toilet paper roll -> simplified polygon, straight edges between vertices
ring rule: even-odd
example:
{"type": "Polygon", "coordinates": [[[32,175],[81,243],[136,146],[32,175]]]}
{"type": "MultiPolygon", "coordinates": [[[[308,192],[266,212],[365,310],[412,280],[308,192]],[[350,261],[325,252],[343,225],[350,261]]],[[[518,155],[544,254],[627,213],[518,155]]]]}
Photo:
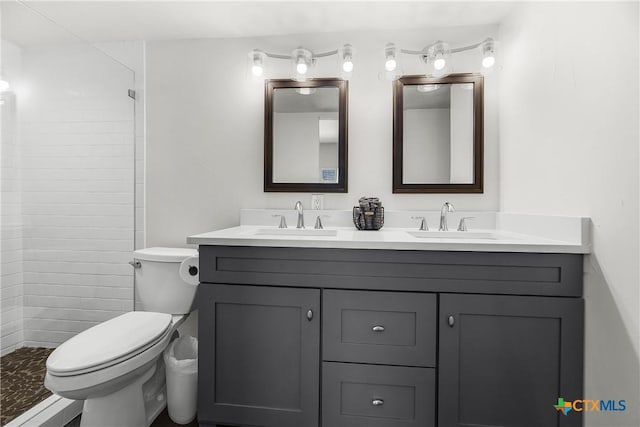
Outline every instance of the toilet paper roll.
{"type": "Polygon", "coordinates": [[[187,283],[193,285],[199,285],[199,255],[195,255],[184,260],[181,264],[179,270],[179,274],[182,280],[187,283]]]}

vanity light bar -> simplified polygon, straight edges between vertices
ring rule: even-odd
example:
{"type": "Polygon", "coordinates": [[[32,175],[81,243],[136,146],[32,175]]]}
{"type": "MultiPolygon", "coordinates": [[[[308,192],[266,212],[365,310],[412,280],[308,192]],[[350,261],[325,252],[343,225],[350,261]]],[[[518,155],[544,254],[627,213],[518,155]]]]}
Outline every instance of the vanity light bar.
{"type": "Polygon", "coordinates": [[[440,40],[433,43],[420,50],[399,49],[400,53],[411,55],[419,55],[428,68],[428,74],[438,77],[442,77],[449,73],[450,61],[450,55],[481,48],[482,53],[482,64],[483,68],[488,69],[493,67],[495,63],[495,40],[489,37],[482,41],[471,45],[454,48],[450,48],[448,44],[440,40]]]}
{"type": "Polygon", "coordinates": [[[354,65],[353,60],[354,54],[354,50],[351,44],[345,44],[341,48],[319,53],[315,53],[308,49],[301,47],[294,49],[292,53],[288,55],[267,52],[257,49],[250,50],[249,55],[251,71],[254,76],[259,77],[264,74],[265,60],[267,58],[292,61],[292,76],[294,80],[304,81],[309,77],[311,70],[315,65],[318,58],[322,58],[337,55],[341,57],[341,65],[344,74],[348,75],[353,71],[354,65]]]}

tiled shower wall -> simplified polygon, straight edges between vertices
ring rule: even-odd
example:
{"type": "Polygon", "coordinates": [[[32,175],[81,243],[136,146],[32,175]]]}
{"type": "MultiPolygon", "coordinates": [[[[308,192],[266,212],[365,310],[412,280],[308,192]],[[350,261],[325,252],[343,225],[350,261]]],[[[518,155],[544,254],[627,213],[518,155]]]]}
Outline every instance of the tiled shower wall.
{"type": "MultiPolygon", "coordinates": [[[[0,314],[0,354],[3,355],[22,345],[23,339],[22,300],[23,289],[22,258],[22,238],[20,152],[18,143],[17,110],[16,97],[12,92],[0,94],[1,110],[0,185],[1,189],[0,212],[0,297],[1,301],[0,314]]],[[[1,48],[2,52],[3,77],[9,81],[20,74],[21,60],[21,51],[17,46],[3,41],[1,48]]]]}
{"type": "Polygon", "coordinates": [[[56,346],[81,331],[133,308],[133,272],[128,264],[134,245],[134,137],[134,102],[127,94],[127,90],[134,87],[134,73],[95,49],[84,45],[23,50],[23,78],[29,87],[18,109],[22,162],[23,282],[23,322],[24,346],[56,346]]]}

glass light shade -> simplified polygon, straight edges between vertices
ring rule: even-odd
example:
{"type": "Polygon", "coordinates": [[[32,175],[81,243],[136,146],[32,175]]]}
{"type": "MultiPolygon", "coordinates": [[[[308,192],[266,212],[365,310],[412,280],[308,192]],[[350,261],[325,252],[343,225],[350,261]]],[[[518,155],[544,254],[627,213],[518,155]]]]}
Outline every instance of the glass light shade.
{"type": "Polygon", "coordinates": [[[265,53],[256,49],[250,52],[249,53],[249,63],[251,74],[255,77],[261,77],[264,73],[264,60],[266,56],[265,53]]]}
{"type": "Polygon", "coordinates": [[[304,95],[310,95],[315,93],[316,92],[316,88],[304,87],[300,88],[296,88],[295,91],[297,94],[304,95]]]}
{"type": "Polygon", "coordinates": [[[261,76],[263,73],[263,67],[260,65],[253,65],[252,68],[252,74],[257,77],[261,76]]]}
{"type": "Polygon", "coordinates": [[[310,70],[313,65],[313,56],[312,52],[307,49],[302,48],[298,48],[293,51],[291,55],[292,63],[292,78],[297,81],[304,81],[309,78],[310,70]]]}
{"type": "Polygon", "coordinates": [[[485,56],[482,61],[482,64],[484,68],[492,68],[495,63],[495,57],[491,56],[485,56]]]}
{"type": "Polygon", "coordinates": [[[395,59],[394,58],[390,58],[386,60],[385,65],[385,69],[388,71],[393,71],[397,67],[397,63],[395,59]]]}
{"type": "Polygon", "coordinates": [[[306,74],[306,73],[308,70],[308,66],[304,61],[304,60],[300,58],[296,66],[296,71],[300,74],[306,74]]]}
{"type": "Polygon", "coordinates": [[[437,42],[427,48],[426,47],[426,52],[422,57],[423,61],[427,63],[427,75],[430,75],[434,77],[443,77],[447,75],[451,72],[450,60],[451,50],[449,44],[442,41],[437,41],[437,42]]]}
{"type": "Polygon", "coordinates": [[[345,44],[342,49],[342,70],[347,74],[352,72],[354,67],[353,60],[353,54],[354,54],[352,46],[349,44],[345,44]]]}
{"type": "Polygon", "coordinates": [[[385,70],[389,72],[394,71],[397,67],[397,49],[393,43],[388,43],[385,47],[385,70]]]}
{"type": "Polygon", "coordinates": [[[494,66],[495,62],[495,43],[493,39],[489,38],[482,45],[482,51],[483,55],[482,62],[482,66],[485,68],[490,68],[494,66]]]}
{"type": "Polygon", "coordinates": [[[434,60],[433,65],[436,70],[440,70],[444,69],[446,65],[446,60],[441,56],[439,56],[434,60]]]}

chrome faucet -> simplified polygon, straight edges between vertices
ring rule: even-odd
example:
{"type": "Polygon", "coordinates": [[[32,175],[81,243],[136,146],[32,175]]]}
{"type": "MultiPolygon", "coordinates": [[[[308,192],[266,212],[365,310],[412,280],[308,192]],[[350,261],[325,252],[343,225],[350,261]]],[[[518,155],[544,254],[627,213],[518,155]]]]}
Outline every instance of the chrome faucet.
{"type": "Polygon", "coordinates": [[[448,202],[445,202],[442,207],[441,210],[440,222],[439,231],[448,231],[447,218],[447,213],[450,212],[454,212],[455,210],[453,206],[453,205],[448,202]]]}
{"type": "Polygon", "coordinates": [[[304,223],[303,208],[302,203],[301,201],[297,201],[295,205],[295,209],[298,213],[297,224],[296,228],[299,229],[303,229],[305,228],[304,223]]]}

